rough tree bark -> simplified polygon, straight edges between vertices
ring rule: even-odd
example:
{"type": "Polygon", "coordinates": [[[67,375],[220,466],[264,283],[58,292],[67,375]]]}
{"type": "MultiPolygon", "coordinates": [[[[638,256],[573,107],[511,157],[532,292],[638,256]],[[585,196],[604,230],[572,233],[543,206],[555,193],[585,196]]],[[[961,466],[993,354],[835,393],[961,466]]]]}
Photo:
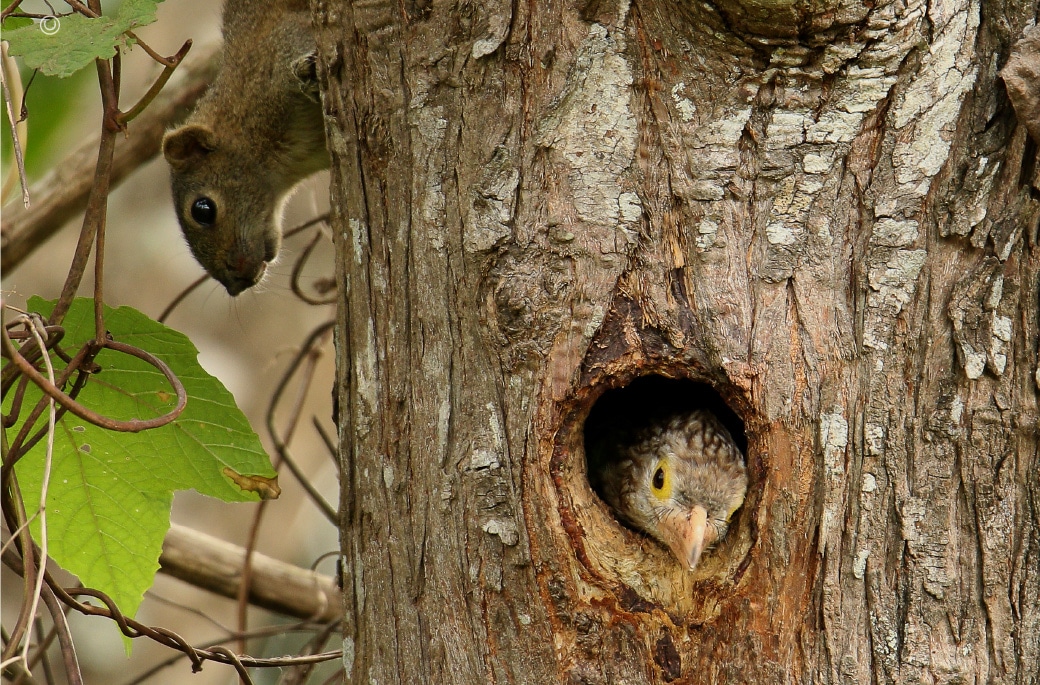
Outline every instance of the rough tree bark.
{"type": "Polygon", "coordinates": [[[1035,0],[692,2],[601,0],[544,3],[314,0],[323,94],[333,164],[332,187],[341,293],[338,341],[346,666],[357,683],[1040,682],[1040,569],[1037,351],[1040,200],[1036,143],[1017,119],[998,72],[1037,10],[1035,0]],[[587,485],[581,425],[602,392],[652,373],[709,383],[746,422],[751,488],[727,541],[691,576],[657,545],[620,526],[587,485]]]}

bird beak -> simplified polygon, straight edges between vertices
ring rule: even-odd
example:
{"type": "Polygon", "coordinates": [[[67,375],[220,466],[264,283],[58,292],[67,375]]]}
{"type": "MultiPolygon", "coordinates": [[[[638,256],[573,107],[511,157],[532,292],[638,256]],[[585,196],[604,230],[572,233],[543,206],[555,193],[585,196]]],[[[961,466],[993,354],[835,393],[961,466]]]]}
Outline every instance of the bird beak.
{"type": "Polygon", "coordinates": [[[664,541],[683,566],[691,572],[696,568],[703,550],[713,540],[705,540],[707,524],[707,513],[704,507],[697,505],[685,513],[676,513],[667,515],[660,521],[659,528],[664,541]]]}

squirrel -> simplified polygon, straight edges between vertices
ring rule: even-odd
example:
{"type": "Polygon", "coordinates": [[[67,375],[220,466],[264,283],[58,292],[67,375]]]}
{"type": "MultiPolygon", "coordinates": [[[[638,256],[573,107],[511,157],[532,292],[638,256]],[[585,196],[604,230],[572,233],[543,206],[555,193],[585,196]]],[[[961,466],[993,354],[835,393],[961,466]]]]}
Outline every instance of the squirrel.
{"type": "Polygon", "coordinates": [[[164,135],[162,150],[171,168],[171,182],[177,215],[188,245],[199,263],[234,296],[257,284],[281,247],[281,212],[293,188],[306,177],[329,166],[315,69],[316,47],[306,0],[271,3],[252,0],[228,0],[224,7],[222,64],[215,80],[184,124],[164,135]]]}

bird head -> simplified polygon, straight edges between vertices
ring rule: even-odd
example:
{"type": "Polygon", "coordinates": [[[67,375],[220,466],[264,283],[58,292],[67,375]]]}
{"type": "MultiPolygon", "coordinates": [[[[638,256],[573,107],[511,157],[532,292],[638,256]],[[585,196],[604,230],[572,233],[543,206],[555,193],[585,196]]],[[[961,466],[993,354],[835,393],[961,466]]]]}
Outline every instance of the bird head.
{"type": "Polygon", "coordinates": [[[657,539],[669,548],[681,564],[690,571],[696,568],[703,552],[721,540],[727,532],[730,519],[743,502],[748,482],[743,456],[727,430],[712,413],[701,410],[679,415],[642,429],[630,443],[620,445],[618,458],[603,465],[598,474],[599,492],[604,499],[625,522],[657,539]]]}

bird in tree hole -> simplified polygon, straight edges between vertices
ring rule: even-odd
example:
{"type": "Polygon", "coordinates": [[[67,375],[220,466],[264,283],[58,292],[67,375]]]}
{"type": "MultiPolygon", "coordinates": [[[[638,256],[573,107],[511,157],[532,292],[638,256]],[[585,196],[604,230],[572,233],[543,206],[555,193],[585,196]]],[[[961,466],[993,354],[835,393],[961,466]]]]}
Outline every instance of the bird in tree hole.
{"type": "Polygon", "coordinates": [[[729,432],[714,414],[701,408],[655,420],[637,427],[614,425],[589,440],[590,482],[601,497],[626,524],[648,534],[668,547],[683,566],[691,571],[696,568],[703,552],[724,538],[732,516],[744,501],[748,480],[743,455],[729,432]]]}

